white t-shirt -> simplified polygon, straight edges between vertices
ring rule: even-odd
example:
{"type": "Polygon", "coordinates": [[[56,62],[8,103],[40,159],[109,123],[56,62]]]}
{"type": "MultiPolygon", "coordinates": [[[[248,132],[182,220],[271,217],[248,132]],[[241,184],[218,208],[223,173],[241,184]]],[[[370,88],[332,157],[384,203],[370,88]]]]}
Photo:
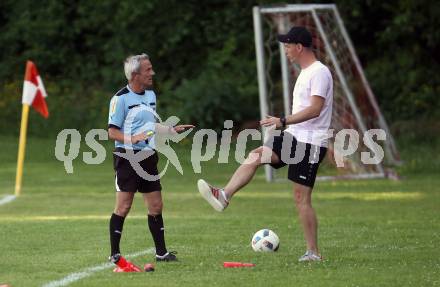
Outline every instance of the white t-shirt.
{"type": "Polygon", "coordinates": [[[324,105],[319,116],[301,123],[289,125],[286,131],[294,136],[298,141],[320,146],[327,147],[328,143],[328,131],[331,121],[333,98],[333,83],[332,76],[328,68],[318,60],[303,70],[302,69],[296,81],[293,93],[292,110],[292,114],[295,114],[311,105],[311,96],[319,96],[325,99],[324,105]]]}

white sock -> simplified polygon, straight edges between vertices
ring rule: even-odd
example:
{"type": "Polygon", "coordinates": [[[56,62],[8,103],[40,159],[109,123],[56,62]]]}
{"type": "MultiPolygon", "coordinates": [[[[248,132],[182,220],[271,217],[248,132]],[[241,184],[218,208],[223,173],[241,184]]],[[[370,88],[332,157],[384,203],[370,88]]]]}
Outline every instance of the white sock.
{"type": "Polygon", "coordinates": [[[223,197],[223,198],[227,204],[228,203],[229,203],[228,199],[224,191],[224,189],[220,189],[220,192],[223,197]]]}

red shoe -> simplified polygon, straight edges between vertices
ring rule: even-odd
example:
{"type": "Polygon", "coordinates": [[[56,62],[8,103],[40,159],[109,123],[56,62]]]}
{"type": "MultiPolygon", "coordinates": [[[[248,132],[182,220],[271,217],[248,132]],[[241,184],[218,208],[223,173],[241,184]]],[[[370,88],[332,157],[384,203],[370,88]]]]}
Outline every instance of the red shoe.
{"type": "Polygon", "coordinates": [[[131,263],[130,262],[129,266],[125,267],[126,268],[116,267],[113,271],[113,272],[118,273],[123,273],[128,272],[126,273],[133,272],[141,272],[140,268],[137,266],[131,263]]]}
{"type": "Polygon", "coordinates": [[[111,261],[117,265],[117,267],[112,271],[117,273],[124,272],[142,272],[140,268],[134,264],[128,261],[122,256],[120,254],[116,254],[110,258],[110,262],[111,261]]]}

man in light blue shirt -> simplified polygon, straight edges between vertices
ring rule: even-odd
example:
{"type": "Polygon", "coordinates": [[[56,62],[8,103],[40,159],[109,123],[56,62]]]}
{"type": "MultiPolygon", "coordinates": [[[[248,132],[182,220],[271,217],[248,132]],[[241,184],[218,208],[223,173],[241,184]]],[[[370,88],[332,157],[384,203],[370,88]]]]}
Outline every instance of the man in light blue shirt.
{"type": "MultiPolygon", "coordinates": [[[[154,131],[154,123],[156,123],[156,118],[154,114],[156,109],[156,96],[153,90],[146,90],[141,93],[135,93],[128,84],[114,95],[110,103],[110,110],[108,123],[110,128],[114,128],[117,129],[123,133],[125,133],[125,129],[128,129],[127,133],[135,134],[139,134],[143,132],[154,131]]],[[[115,140],[115,147],[119,148],[139,150],[146,149],[151,150],[155,148],[149,140],[144,140],[134,143],[126,142],[115,140]]]]}
{"type": "MultiPolygon", "coordinates": [[[[175,252],[167,252],[164,235],[164,225],[162,215],[162,204],[161,187],[157,165],[159,158],[154,147],[154,136],[157,127],[156,100],[156,95],[151,89],[153,85],[153,77],[155,73],[149,58],[146,54],[142,54],[128,57],[124,62],[124,69],[128,84],[114,95],[110,103],[108,126],[109,138],[115,141],[114,166],[115,173],[116,203],[114,211],[110,219],[110,233],[111,253],[110,260],[117,265],[114,272],[140,272],[140,268],[126,260],[120,253],[119,243],[121,238],[124,221],[129,212],[136,192],[142,193],[145,204],[148,208],[148,225],[156,247],[156,261],[176,261],[175,252]],[[142,169],[150,175],[157,176],[153,179],[146,179],[138,174],[127,157],[122,155],[139,154],[145,153],[147,157],[139,162],[142,169]]],[[[193,126],[189,125],[181,125],[169,128],[173,133],[182,131],[193,126]]]]}

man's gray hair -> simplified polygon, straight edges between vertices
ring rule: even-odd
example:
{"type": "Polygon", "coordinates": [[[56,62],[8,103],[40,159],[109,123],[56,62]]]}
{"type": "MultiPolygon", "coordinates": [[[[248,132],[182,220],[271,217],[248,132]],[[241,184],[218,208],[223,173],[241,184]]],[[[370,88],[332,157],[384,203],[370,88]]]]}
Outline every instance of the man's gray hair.
{"type": "Polygon", "coordinates": [[[143,53],[139,55],[134,55],[127,57],[125,61],[124,62],[124,68],[125,76],[129,82],[132,78],[132,73],[138,73],[140,69],[140,64],[141,60],[149,60],[149,56],[147,54],[143,53]]]}

